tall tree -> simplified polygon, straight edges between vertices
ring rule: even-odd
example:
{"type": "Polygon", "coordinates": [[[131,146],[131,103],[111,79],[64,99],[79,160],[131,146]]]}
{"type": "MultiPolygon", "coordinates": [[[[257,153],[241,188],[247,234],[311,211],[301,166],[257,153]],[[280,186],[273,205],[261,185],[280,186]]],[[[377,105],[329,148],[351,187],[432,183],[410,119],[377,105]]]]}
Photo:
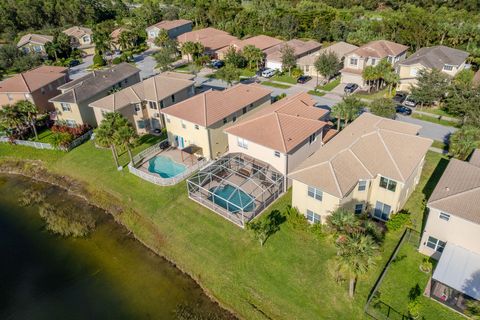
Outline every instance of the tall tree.
{"type": "Polygon", "coordinates": [[[232,85],[234,81],[238,81],[240,77],[240,71],[232,65],[226,65],[226,66],[217,71],[215,74],[217,78],[222,80],[228,83],[229,86],[233,86],[232,85]]]}
{"type": "Polygon", "coordinates": [[[35,105],[29,101],[25,100],[21,100],[16,103],[15,106],[18,110],[19,113],[21,114],[24,121],[27,126],[31,128],[34,133],[36,139],[38,139],[38,136],[36,126],[36,120],[38,112],[36,105],[35,105]]]}
{"type": "Polygon", "coordinates": [[[348,125],[349,122],[354,120],[359,116],[363,106],[363,103],[357,98],[353,96],[345,96],[341,102],[337,104],[332,107],[332,114],[338,119],[337,124],[337,130],[340,130],[340,120],[344,120],[344,126],[348,125]]]}
{"type": "Polygon", "coordinates": [[[225,55],[224,59],[226,64],[229,64],[237,68],[244,68],[246,64],[246,60],[242,53],[242,52],[237,51],[237,50],[234,46],[230,46],[225,54],[225,55]]]}
{"type": "Polygon", "coordinates": [[[280,49],[281,54],[282,70],[288,70],[289,74],[290,75],[291,75],[291,71],[296,65],[296,60],[295,53],[294,49],[290,46],[289,45],[285,45],[280,49]]]}
{"type": "Polygon", "coordinates": [[[164,47],[170,38],[167,31],[164,29],[160,29],[160,31],[158,35],[154,40],[154,44],[159,47],[164,47]]]}
{"type": "Polygon", "coordinates": [[[317,86],[318,84],[318,74],[322,75],[328,82],[333,76],[337,75],[341,68],[341,63],[337,56],[334,52],[329,51],[323,53],[316,58],[314,62],[314,66],[317,72],[317,86]]]}
{"type": "Polygon", "coordinates": [[[105,114],[104,118],[101,122],[97,129],[95,129],[95,139],[102,145],[110,148],[117,168],[119,168],[118,153],[116,147],[118,143],[116,133],[122,121],[123,116],[117,112],[110,112],[105,114]]]}
{"type": "Polygon", "coordinates": [[[380,98],[373,100],[369,106],[371,113],[375,114],[375,115],[387,118],[394,119],[396,114],[395,104],[391,99],[385,98],[380,98]]]}
{"type": "Polygon", "coordinates": [[[418,72],[417,79],[417,85],[411,88],[411,97],[420,104],[421,107],[433,105],[433,103],[441,101],[447,91],[448,83],[448,76],[442,72],[436,69],[426,70],[428,69],[422,69],[418,72]]]}
{"type": "Polygon", "coordinates": [[[462,128],[451,135],[450,140],[450,152],[452,156],[461,160],[467,160],[467,159],[475,148],[480,148],[480,128],[473,126],[463,126],[462,128]]]}
{"type": "Polygon", "coordinates": [[[205,51],[205,49],[202,44],[198,42],[187,41],[181,46],[180,50],[182,54],[187,56],[188,63],[189,61],[190,63],[190,56],[194,60],[199,56],[205,51]]]}
{"type": "Polygon", "coordinates": [[[130,161],[133,165],[133,157],[131,149],[134,147],[137,142],[138,136],[136,132],[132,126],[126,118],[122,118],[119,122],[115,134],[115,139],[118,145],[123,145],[127,151],[129,156],[130,161]]]}
{"type": "Polygon", "coordinates": [[[258,69],[259,69],[261,64],[263,63],[265,55],[263,51],[260,49],[252,45],[248,45],[244,47],[242,51],[244,56],[247,60],[249,69],[253,69],[253,65],[254,66],[258,69]]]}

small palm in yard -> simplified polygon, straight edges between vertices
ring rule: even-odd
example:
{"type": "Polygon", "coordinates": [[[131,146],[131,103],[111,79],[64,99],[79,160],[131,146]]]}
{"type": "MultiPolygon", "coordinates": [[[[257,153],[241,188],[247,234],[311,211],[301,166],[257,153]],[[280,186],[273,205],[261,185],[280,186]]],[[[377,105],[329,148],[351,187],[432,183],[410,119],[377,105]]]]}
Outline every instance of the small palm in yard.
{"type": "Polygon", "coordinates": [[[130,161],[133,165],[133,157],[131,149],[134,147],[138,140],[138,136],[135,131],[131,124],[130,124],[126,118],[122,118],[118,128],[115,133],[115,139],[118,144],[124,146],[128,153],[130,161]]]}
{"type": "Polygon", "coordinates": [[[473,150],[480,147],[480,129],[474,126],[464,126],[459,130],[454,133],[450,138],[450,153],[456,158],[461,160],[465,160],[469,157],[473,150]]]}
{"type": "Polygon", "coordinates": [[[1,108],[0,109],[0,126],[6,129],[8,129],[8,134],[12,137],[13,135],[13,131],[16,129],[19,133],[20,131],[20,125],[21,127],[23,121],[22,120],[21,115],[16,107],[12,105],[6,105],[1,108]]]}
{"type": "Polygon", "coordinates": [[[342,101],[336,105],[332,107],[332,114],[338,119],[337,124],[337,130],[340,130],[340,120],[344,120],[346,125],[351,121],[353,121],[359,115],[362,108],[362,102],[358,99],[352,96],[345,96],[342,101]]]}
{"type": "Polygon", "coordinates": [[[18,101],[15,105],[18,110],[23,116],[24,120],[26,123],[33,131],[36,139],[38,139],[38,134],[36,128],[36,119],[38,112],[38,110],[36,106],[32,103],[26,100],[21,100],[23,101],[18,101]]]}
{"type": "Polygon", "coordinates": [[[119,113],[115,112],[111,112],[106,114],[97,129],[95,129],[95,138],[98,142],[100,144],[104,146],[108,146],[111,150],[117,168],[119,167],[118,154],[116,147],[118,143],[117,136],[117,132],[123,122],[124,117],[119,113]]]}

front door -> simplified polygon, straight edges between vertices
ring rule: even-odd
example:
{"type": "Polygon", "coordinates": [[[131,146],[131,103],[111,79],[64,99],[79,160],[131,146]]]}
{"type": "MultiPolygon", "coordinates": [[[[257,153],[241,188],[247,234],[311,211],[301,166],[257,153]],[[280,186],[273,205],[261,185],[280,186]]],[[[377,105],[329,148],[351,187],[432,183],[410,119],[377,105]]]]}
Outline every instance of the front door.
{"type": "Polygon", "coordinates": [[[375,207],[373,216],[378,219],[384,221],[386,221],[390,218],[389,217],[391,210],[391,206],[388,205],[381,202],[377,201],[375,207]]]}

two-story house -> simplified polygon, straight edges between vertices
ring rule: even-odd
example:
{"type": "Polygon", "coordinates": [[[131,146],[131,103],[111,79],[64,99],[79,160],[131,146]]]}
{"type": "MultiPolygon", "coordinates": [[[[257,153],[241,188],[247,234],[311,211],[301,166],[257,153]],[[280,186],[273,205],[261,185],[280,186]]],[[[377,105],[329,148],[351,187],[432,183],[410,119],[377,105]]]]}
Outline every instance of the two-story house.
{"type": "Polygon", "coordinates": [[[430,70],[434,69],[439,70],[453,78],[455,75],[466,67],[466,60],[470,54],[464,51],[443,46],[435,46],[422,48],[404,60],[398,63],[397,71],[400,77],[399,90],[410,91],[412,86],[416,86],[418,72],[423,69],[430,70]]]}
{"type": "Polygon", "coordinates": [[[289,178],[293,180],[293,192],[292,205],[305,215],[310,222],[325,222],[326,217],[339,207],[344,207],[357,213],[368,212],[375,218],[382,221],[388,220],[390,215],[400,210],[414,190],[419,181],[425,157],[432,140],[416,136],[422,127],[376,116],[369,113],[364,113],[303,162],[289,174],[289,178]]]}
{"type": "Polygon", "coordinates": [[[68,68],[53,66],[41,66],[25,72],[15,75],[0,82],[0,106],[10,104],[14,104],[19,101],[26,100],[35,104],[40,112],[54,111],[54,106],[48,100],[61,92],[57,88],[69,81],[68,68]]]}
{"type": "Polygon", "coordinates": [[[419,252],[439,260],[433,273],[430,290],[431,297],[459,311],[463,311],[465,307],[465,302],[472,299],[480,300],[479,272],[480,268],[480,151],[478,148],[471,156],[469,161],[462,161],[455,159],[451,159],[429,199],[427,203],[428,215],[419,248],[419,252]]]}
{"type": "Polygon", "coordinates": [[[142,81],[89,104],[94,110],[97,123],[100,123],[103,119],[105,114],[111,112],[119,112],[128,119],[136,130],[138,134],[144,134],[156,129],[164,128],[165,124],[163,116],[160,112],[161,110],[186,99],[194,95],[195,92],[194,87],[193,75],[170,72],[165,72],[142,81]]]}
{"type": "Polygon", "coordinates": [[[168,34],[171,39],[175,39],[182,34],[192,31],[192,21],[188,20],[181,19],[177,20],[167,20],[161,21],[157,23],[146,28],[147,36],[147,43],[151,48],[155,47],[155,40],[158,36],[161,30],[165,30],[168,34]]]}
{"type": "Polygon", "coordinates": [[[17,44],[17,48],[21,50],[26,53],[35,53],[39,54],[43,56],[47,55],[45,48],[45,44],[53,41],[53,36],[36,34],[26,34],[20,38],[17,44]]]}
{"type": "MultiPolygon", "coordinates": [[[[265,162],[272,166],[286,178],[288,173],[316,151],[327,141],[333,137],[336,132],[328,122],[329,111],[315,107],[316,102],[307,93],[304,92],[282,99],[262,109],[238,123],[231,126],[225,130],[228,136],[229,153],[242,153],[265,162]]],[[[288,184],[286,180],[283,185],[287,188],[288,184]]]]}
{"type": "Polygon", "coordinates": [[[164,114],[169,141],[174,146],[182,149],[191,145],[199,147],[203,156],[209,159],[214,159],[220,156],[226,152],[228,148],[228,141],[225,129],[251,112],[262,107],[270,105],[271,101],[271,91],[257,84],[238,84],[222,91],[210,90],[202,93],[160,111],[164,114]]]}
{"type": "Polygon", "coordinates": [[[408,47],[404,45],[385,40],[375,40],[377,41],[372,41],[352,51],[345,56],[343,69],[341,71],[341,83],[354,83],[359,85],[360,87],[365,88],[366,84],[362,76],[363,70],[368,66],[376,66],[380,60],[385,59],[392,64],[392,66],[405,59],[408,47]]]}
{"type": "Polygon", "coordinates": [[[95,47],[92,36],[93,34],[92,30],[89,28],[77,26],[72,27],[67,29],[62,32],[68,36],[69,36],[71,43],[72,47],[78,49],[87,55],[93,55],[95,52],[95,47]]]}
{"type": "Polygon", "coordinates": [[[75,127],[76,125],[87,124],[96,128],[97,123],[94,111],[89,104],[123,88],[130,86],[140,81],[140,70],[133,66],[127,63],[122,63],[109,68],[109,69],[94,71],[84,76],[59,87],[61,94],[48,100],[53,103],[56,111],[56,120],[64,122],[69,126],[75,127]]]}

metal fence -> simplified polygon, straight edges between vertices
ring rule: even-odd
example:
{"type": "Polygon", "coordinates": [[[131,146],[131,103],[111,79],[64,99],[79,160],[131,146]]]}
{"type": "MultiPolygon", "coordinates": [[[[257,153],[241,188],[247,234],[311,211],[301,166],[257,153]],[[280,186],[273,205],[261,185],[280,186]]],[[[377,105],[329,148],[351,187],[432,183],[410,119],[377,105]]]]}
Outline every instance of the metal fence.
{"type": "Polygon", "coordinates": [[[24,140],[19,140],[17,139],[11,140],[7,137],[0,137],[0,142],[7,143],[12,143],[16,145],[20,145],[25,146],[32,147],[37,149],[56,150],[70,151],[83,143],[88,140],[89,140],[93,132],[92,129],[81,136],[77,138],[70,143],[68,147],[64,148],[60,147],[56,149],[52,144],[40,142],[24,140]]]}

